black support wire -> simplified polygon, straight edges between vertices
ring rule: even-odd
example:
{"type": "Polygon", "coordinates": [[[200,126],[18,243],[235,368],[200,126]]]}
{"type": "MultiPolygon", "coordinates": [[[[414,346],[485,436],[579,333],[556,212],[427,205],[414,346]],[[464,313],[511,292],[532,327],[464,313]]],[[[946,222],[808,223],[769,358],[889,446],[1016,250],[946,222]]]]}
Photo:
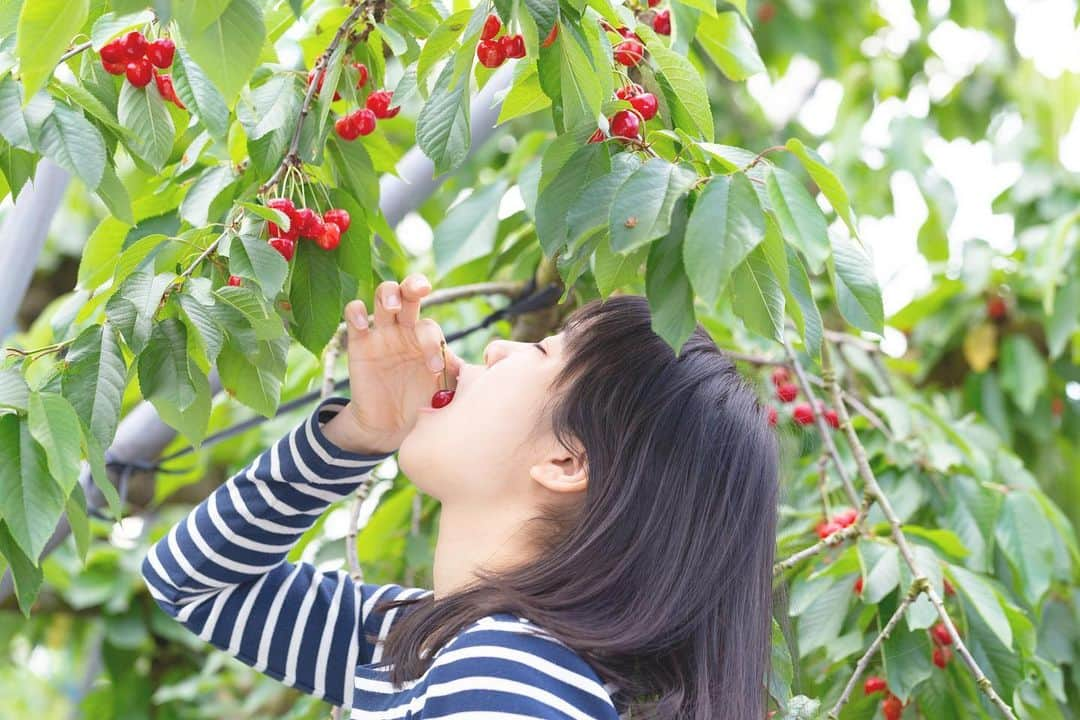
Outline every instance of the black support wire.
{"type": "MultiPolygon", "coordinates": [[[[477,324],[444,336],[448,343],[463,338],[500,320],[538,311],[556,305],[562,291],[558,283],[550,283],[541,290],[537,290],[534,276],[528,282],[520,295],[506,306],[493,311],[477,324]]],[[[118,493],[123,504],[126,498],[130,475],[134,471],[176,474],[187,472],[190,468],[165,467],[163,464],[192,453],[197,449],[189,445],[155,461],[125,460],[118,458],[108,449],[105,453],[105,463],[107,467],[120,470],[118,493]]],[[[258,415],[206,436],[199,450],[225,440],[271,419],[264,416],[258,415]]],[[[275,418],[319,399],[322,390],[314,390],[279,405],[273,417],[275,418]]],[[[349,377],[334,382],[334,390],[343,390],[349,386],[349,377]]],[[[91,515],[104,519],[110,519],[96,507],[87,509],[91,515]]]]}

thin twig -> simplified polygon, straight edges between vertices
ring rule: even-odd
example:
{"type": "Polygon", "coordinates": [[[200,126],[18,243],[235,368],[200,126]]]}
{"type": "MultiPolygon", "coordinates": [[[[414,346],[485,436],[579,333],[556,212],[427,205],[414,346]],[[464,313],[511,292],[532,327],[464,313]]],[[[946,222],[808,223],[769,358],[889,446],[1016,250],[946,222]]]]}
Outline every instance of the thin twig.
{"type": "Polygon", "coordinates": [[[767,148],[758,153],[748,165],[741,169],[741,172],[747,172],[754,167],[768,154],[778,151],[783,151],[787,149],[785,146],[778,146],[780,145],[767,148]]]}
{"type": "MultiPolygon", "coordinates": [[[[942,600],[919,567],[911,547],[901,528],[901,523],[886,495],[882,491],[870,466],[866,451],[858,437],[842,399],[834,371],[830,363],[827,346],[822,355],[823,378],[833,397],[840,420],[840,427],[846,435],[853,454],[858,472],[864,483],[867,499],[876,501],[889,523],[892,537],[903,559],[914,575],[914,581],[921,584],[922,592],[926,593],[950,635],[957,652],[968,666],[975,678],[976,684],[999,709],[1006,718],[1017,720],[1012,710],[995,691],[990,681],[974,659],[952,622],[942,600]]],[[[837,718],[843,702],[839,702],[829,714],[829,718],[837,718]]]]}
{"type": "MultiPolygon", "coordinates": [[[[310,111],[312,100],[319,87],[318,79],[325,68],[330,58],[362,14],[368,10],[368,2],[361,2],[355,7],[338,29],[327,48],[317,59],[313,69],[312,81],[308,85],[294,132],[287,151],[281,163],[270,178],[258,188],[257,194],[262,195],[279,183],[290,166],[299,166],[301,162],[298,152],[303,127],[310,111]]],[[[323,88],[328,92],[333,92],[333,88],[323,88]]]]}
{"type": "Polygon", "coordinates": [[[841,544],[848,539],[863,534],[863,530],[857,522],[843,529],[832,533],[817,543],[802,550],[785,559],[774,564],[773,575],[780,575],[784,571],[793,567],[801,562],[822,552],[828,548],[841,544]]]}
{"type": "Polygon", "coordinates": [[[63,63],[75,56],[92,47],[92,41],[87,41],[87,42],[77,45],[62,54],[58,61],[58,65],[63,63]]]}
{"type": "Polygon", "coordinates": [[[805,373],[789,341],[785,335],[784,345],[802,391],[809,403],[823,443],[835,466],[839,475],[843,486],[852,506],[860,505],[859,496],[847,471],[841,459],[830,430],[824,418],[822,410],[817,402],[805,373]]]}

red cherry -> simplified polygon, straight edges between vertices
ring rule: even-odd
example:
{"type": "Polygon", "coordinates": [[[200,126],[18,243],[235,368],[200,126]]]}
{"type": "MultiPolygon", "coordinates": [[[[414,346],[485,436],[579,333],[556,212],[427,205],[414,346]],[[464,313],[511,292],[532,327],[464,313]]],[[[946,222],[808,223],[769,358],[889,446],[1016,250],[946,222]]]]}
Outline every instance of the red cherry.
{"type": "Polygon", "coordinates": [[[502,44],[494,40],[483,40],[478,43],[476,50],[477,57],[482,65],[488,68],[494,68],[499,66],[505,61],[506,57],[502,44]]]}
{"type": "Polygon", "coordinates": [[[358,77],[357,88],[361,88],[365,86],[369,78],[369,71],[366,65],[362,63],[353,63],[353,67],[357,69],[358,73],[358,77]]]}
{"type": "Polygon", "coordinates": [[[636,66],[643,58],[645,49],[642,43],[634,39],[626,39],[614,47],[614,59],[625,66],[636,66]]]}
{"type": "Polygon", "coordinates": [[[317,234],[321,234],[321,227],[318,228],[318,233],[314,232],[313,223],[318,216],[309,208],[301,208],[296,210],[296,219],[295,224],[299,237],[308,238],[315,238],[317,234]]]}
{"type": "Polygon", "coordinates": [[[1051,399],[1051,412],[1054,417],[1060,417],[1064,414],[1065,405],[1064,400],[1060,397],[1055,397],[1051,399]]]}
{"type": "Polygon", "coordinates": [[[769,406],[768,411],[768,422],[770,426],[776,426],[778,421],[778,413],[776,408],[772,406],[769,406]]]}
{"type": "Polygon", "coordinates": [[[953,596],[956,592],[954,588],[948,579],[944,579],[943,583],[946,596],[953,596]]]}
{"type": "Polygon", "coordinates": [[[145,58],[142,58],[128,62],[125,72],[128,80],[133,86],[140,87],[144,87],[149,84],[153,77],[154,73],[154,69],[150,61],[145,58]]]}
{"type": "Polygon", "coordinates": [[[319,247],[327,251],[335,249],[340,243],[341,228],[333,222],[325,221],[323,227],[323,231],[315,240],[319,247]]]}
{"type": "Polygon", "coordinates": [[[316,213],[313,212],[305,227],[306,231],[301,230],[301,236],[317,241],[322,235],[325,229],[326,224],[322,217],[316,213]]]}
{"type": "Polygon", "coordinates": [[[863,591],[864,583],[863,579],[860,575],[856,580],[854,584],[854,588],[856,593],[861,595],[863,591]]]}
{"type": "Polygon", "coordinates": [[[807,404],[803,403],[796,406],[793,411],[793,418],[799,425],[811,425],[814,421],[814,416],[812,408],[807,404]]]}
{"type": "Polygon", "coordinates": [[[897,696],[890,694],[887,698],[882,701],[881,709],[885,720],[900,720],[903,710],[903,706],[900,700],[897,696]]]}
{"type": "Polygon", "coordinates": [[[952,652],[947,647],[939,646],[933,650],[932,659],[933,664],[942,669],[944,669],[952,655],[952,652]]]}
{"type": "Polygon", "coordinates": [[[661,0],[648,0],[648,7],[653,7],[658,6],[661,0]]]}
{"type": "MultiPolygon", "coordinates": [[[[322,91],[326,73],[326,69],[325,67],[320,70],[318,78],[318,82],[316,90],[316,94],[322,91]]],[[[307,85],[310,86],[314,79],[314,69],[308,72],[307,81],[307,85]]],[[[341,100],[340,92],[335,90],[333,101],[341,100]]]]}
{"type": "Polygon", "coordinates": [[[352,222],[349,214],[345,209],[333,208],[323,212],[323,218],[325,222],[333,223],[339,227],[341,232],[346,232],[352,222]]]}
{"type": "Polygon", "coordinates": [[[155,74],[154,78],[157,87],[163,99],[174,103],[181,109],[187,109],[177,95],[170,74],[155,74]]]}
{"type": "Polygon", "coordinates": [[[885,679],[879,676],[869,676],[864,683],[864,694],[869,695],[878,692],[883,692],[887,690],[887,683],[885,679]]]}
{"type": "Polygon", "coordinates": [[[669,36],[671,33],[671,26],[670,11],[665,9],[656,13],[653,19],[652,24],[654,31],[659,35],[664,35],[669,36]]]}
{"type": "Polygon", "coordinates": [[[376,118],[383,119],[390,118],[398,113],[400,106],[393,109],[390,108],[393,92],[388,90],[381,90],[372,93],[367,97],[365,104],[366,108],[372,111],[376,118]]]}
{"type": "Polygon", "coordinates": [[[120,38],[103,45],[100,51],[100,56],[102,60],[113,64],[122,63],[126,64],[128,57],[125,49],[120,38]]]}
{"type": "Polygon", "coordinates": [[[355,140],[359,135],[359,127],[353,120],[353,114],[339,117],[335,122],[335,130],[342,139],[349,141],[355,140]]]}
{"type": "Polygon", "coordinates": [[[987,313],[992,320],[1001,320],[1006,317],[1008,309],[1005,300],[1001,297],[995,295],[988,300],[986,304],[987,313]]]}
{"type": "Polygon", "coordinates": [[[492,40],[498,33],[502,26],[500,19],[496,14],[489,14],[484,23],[481,35],[481,40],[483,41],[492,40]]]}
{"type": "Polygon", "coordinates": [[[933,640],[938,644],[943,646],[952,644],[953,639],[947,628],[943,622],[938,622],[930,630],[933,640]]]}
{"type": "Polygon", "coordinates": [[[820,539],[825,539],[834,533],[843,529],[843,526],[832,520],[819,522],[815,527],[815,531],[820,539]]]}
{"type": "Polygon", "coordinates": [[[824,411],[824,416],[827,423],[834,429],[839,428],[840,424],[837,412],[833,409],[829,408],[824,411]]]}
{"type": "Polygon", "coordinates": [[[764,24],[772,21],[776,14],[776,6],[771,2],[765,2],[758,8],[757,15],[758,21],[764,24]]]}
{"type": "Polygon", "coordinates": [[[782,402],[787,403],[792,401],[798,396],[798,388],[795,384],[788,382],[784,382],[776,387],[776,397],[782,402]]]}
{"type": "Polygon", "coordinates": [[[366,135],[370,134],[375,130],[377,122],[377,114],[368,108],[362,108],[351,114],[352,121],[358,129],[359,135],[366,135]]]}
{"type": "Polygon", "coordinates": [[[636,83],[629,83],[629,84],[622,86],[614,92],[618,99],[628,100],[644,92],[644,90],[642,86],[636,83]]]}
{"type": "Polygon", "coordinates": [[[619,110],[613,117],[610,126],[611,135],[626,138],[634,138],[638,137],[640,126],[640,120],[638,116],[629,110],[619,110]]]}
{"type": "Polygon", "coordinates": [[[242,278],[236,275],[230,275],[227,282],[229,286],[233,286],[236,287],[241,286],[242,282],[242,278]]]}
{"type": "Polygon", "coordinates": [[[634,30],[627,26],[622,26],[617,29],[616,32],[623,37],[627,39],[631,39],[640,40],[634,30]]]}
{"type": "Polygon", "coordinates": [[[603,131],[598,127],[594,132],[589,138],[587,142],[592,143],[602,142],[605,138],[603,131]]]}
{"type": "Polygon", "coordinates": [[[848,507],[835,514],[832,519],[843,527],[851,526],[858,518],[858,511],[853,508],[848,507]]]}
{"type": "Polygon", "coordinates": [[[448,389],[441,389],[434,393],[431,404],[433,408],[440,408],[444,407],[450,403],[454,397],[456,391],[448,389]]]}
{"type": "Polygon", "coordinates": [[[283,230],[275,223],[269,221],[269,233],[271,237],[281,237],[294,240],[299,236],[300,226],[296,209],[293,203],[289,198],[272,198],[267,204],[268,207],[283,212],[289,219],[290,222],[288,231],[283,230]]]}
{"type": "Polygon", "coordinates": [[[295,242],[287,238],[271,238],[268,242],[276,250],[288,261],[292,259],[295,249],[295,242]]]}
{"type": "Polygon", "coordinates": [[[145,57],[148,45],[145,37],[140,31],[131,31],[122,38],[121,44],[126,54],[128,60],[137,60],[145,57]]]}
{"type": "Polygon", "coordinates": [[[127,62],[126,60],[119,62],[111,62],[102,58],[102,65],[107,72],[113,75],[121,75],[125,73],[127,68],[127,62]]]}
{"type": "Polygon", "coordinates": [[[658,107],[658,102],[656,97],[651,93],[646,92],[637,95],[629,99],[630,104],[638,111],[643,120],[647,121],[651,119],[656,115],[658,107]]]}
{"type": "Polygon", "coordinates": [[[549,46],[554,43],[558,35],[558,23],[556,22],[549,33],[541,44],[541,47],[545,48],[549,46]]]}
{"type": "Polygon", "coordinates": [[[504,52],[507,58],[519,59],[526,56],[526,49],[523,36],[519,34],[514,35],[506,35],[501,40],[501,44],[504,52]]]}
{"type": "Polygon", "coordinates": [[[163,69],[169,67],[173,62],[175,50],[175,44],[171,39],[165,38],[159,38],[147,46],[146,53],[147,58],[156,66],[163,69]]]}
{"type": "Polygon", "coordinates": [[[771,372],[771,379],[775,387],[778,387],[783,384],[789,382],[790,376],[788,369],[783,366],[778,366],[771,372]]]}

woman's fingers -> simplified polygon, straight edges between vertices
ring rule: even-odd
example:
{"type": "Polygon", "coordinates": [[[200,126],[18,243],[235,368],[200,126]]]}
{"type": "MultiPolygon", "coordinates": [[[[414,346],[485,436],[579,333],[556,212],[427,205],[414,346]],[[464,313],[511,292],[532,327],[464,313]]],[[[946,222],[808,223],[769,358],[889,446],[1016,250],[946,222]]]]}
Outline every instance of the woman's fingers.
{"type": "Polygon", "coordinates": [[[397,314],[397,323],[405,326],[415,326],[419,317],[421,299],[431,291],[431,286],[425,275],[421,273],[415,273],[408,276],[401,282],[400,287],[402,299],[402,308],[397,314]]]}
{"type": "Polygon", "coordinates": [[[402,310],[402,299],[399,284],[391,280],[380,283],[377,287],[375,293],[375,328],[388,327],[396,323],[395,316],[402,310]]]}
{"type": "Polygon", "coordinates": [[[343,311],[344,318],[346,322],[350,339],[363,333],[370,329],[367,310],[363,300],[357,299],[346,304],[343,311]]]}
{"type": "Polygon", "coordinates": [[[443,368],[443,358],[441,346],[443,335],[441,328],[436,321],[430,318],[423,318],[416,323],[415,327],[416,339],[422,349],[424,362],[431,372],[441,372],[443,368]]]}

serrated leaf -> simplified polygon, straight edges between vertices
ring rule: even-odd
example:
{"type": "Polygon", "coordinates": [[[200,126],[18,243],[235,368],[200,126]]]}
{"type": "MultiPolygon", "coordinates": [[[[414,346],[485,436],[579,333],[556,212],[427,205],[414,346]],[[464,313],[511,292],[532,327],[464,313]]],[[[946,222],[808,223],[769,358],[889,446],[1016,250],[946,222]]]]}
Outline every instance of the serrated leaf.
{"type": "MultiPolygon", "coordinates": [[[[273,309],[257,292],[245,287],[224,286],[213,290],[214,296],[223,303],[239,313],[254,332],[254,338],[258,340],[267,340],[279,337],[285,332],[281,319],[273,309]]],[[[301,243],[296,252],[298,256],[305,252],[324,252],[309,243],[301,243]]],[[[300,275],[299,270],[293,274],[300,275]]]]}
{"type": "Polygon", "coordinates": [[[233,107],[241,90],[250,78],[258,63],[266,33],[261,5],[255,0],[230,0],[228,5],[214,21],[202,28],[196,23],[180,27],[185,39],[184,46],[189,54],[220,92],[228,108],[233,107]]]}
{"type": "Polygon", "coordinates": [[[89,0],[33,0],[23,2],[18,22],[15,49],[15,55],[19,60],[21,77],[26,91],[25,96],[29,98],[42,88],[52,74],[62,55],[86,21],[89,13],[89,0]]]}
{"type": "Polygon", "coordinates": [[[651,329],[664,339],[678,356],[683,346],[693,332],[696,324],[692,289],[684,271],[682,253],[683,239],[688,217],[686,196],[680,196],[676,201],[671,214],[671,226],[666,236],[649,246],[646,267],[645,285],[651,313],[651,329]]]}
{"type": "Polygon", "coordinates": [[[860,243],[834,233],[831,235],[833,255],[830,264],[834,270],[833,274],[838,306],[843,316],[858,329],[881,334],[884,317],[881,292],[874,274],[873,263],[860,243]]]}
{"type": "Polygon", "coordinates": [[[66,498],[77,482],[80,470],[80,432],[79,419],[70,403],[59,394],[47,392],[31,392],[28,405],[28,422],[31,434],[45,452],[49,471],[54,481],[59,484],[66,498]]]}
{"type": "Polygon", "coordinates": [[[113,440],[119,419],[123,394],[127,379],[127,368],[113,325],[107,321],[102,324],[89,327],[79,334],[67,356],[68,367],[62,378],[62,392],[83,422],[90,430],[99,444],[104,447],[109,446],[113,440]]]}
{"type": "Polygon", "coordinates": [[[228,133],[230,120],[229,108],[221,94],[205,73],[192,58],[185,48],[178,46],[172,70],[176,92],[185,106],[203,125],[214,138],[224,140],[228,133]]]}
{"type": "Polygon", "coordinates": [[[138,372],[140,389],[147,399],[157,398],[166,401],[182,412],[195,400],[195,390],[191,381],[192,370],[187,351],[187,328],[178,318],[166,318],[155,324],[147,346],[138,356],[138,372]]]}
{"type": "Polygon", "coordinates": [[[134,138],[124,141],[130,151],[158,172],[163,168],[171,153],[175,137],[175,126],[163,99],[157,89],[150,84],[140,89],[129,83],[124,83],[120,92],[118,108],[118,116],[120,123],[134,132],[134,138]]]}
{"type": "Polygon", "coordinates": [[[732,309],[753,332],[783,343],[785,323],[785,300],[784,287],[787,283],[787,271],[784,243],[777,232],[766,232],[765,238],[748,254],[746,258],[732,273],[732,309]]]}
{"type": "Polygon", "coordinates": [[[125,186],[117,175],[115,169],[109,164],[105,164],[103,171],[102,178],[96,190],[98,196],[116,218],[131,225],[135,223],[130,197],[125,186]]]}
{"type": "MultiPolygon", "coordinates": [[[[572,203],[576,202],[588,178],[587,170],[596,159],[604,153],[604,149],[597,144],[589,144],[579,147],[560,164],[551,181],[545,186],[542,181],[536,204],[536,230],[538,239],[545,254],[549,257],[554,257],[558,249],[566,240],[567,212],[572,203]]],[[[557,138],[545,153],[544,162],[548,160],[549,154],[556,150],[557,158],[562,159],[562,146],[557,138]]]]}
{"type": "Polygon", "coordinates": [[[229,265],[231,273],[257,282],[267,300],[274,300],[282,289],[288,270],[288,262],[263,239],[247,235],[241,235],[232,237],[229,252],[229,265]]]}
{"type": "Polygon", "coordinates": [[[619,252],[628,252],[657,238],[666,235],[670,227],[673,207],[678,200],[687,194],[697,178],[696,173],[660,158],[650,158],[646,163],[632,173],[615,192],[609,215],[609,231],[612,250],[619,252]]]}
{"type": "Polygon", "coordinates": [[[700,18],[695,38],[729,80],[740,81],[760,72],[764,72],[765,68],[752,35],[736,12],[724,12],[717,15],[707,14],[700,18]]]}
{"type": "Polygon", "coordinates": [[[102,47],[111,40],[130,30],[141,27],[154,20],[154,14],[151,10],[147,9],[131,13],[123,13],[111,12],[105,13],[95,20],[91,29],[90,35],[93,51],[99,54],[102,47]]]}
{"type": "MultiPolygon", "coordinates": [[[[416,81],[419,86],[426,87],[426,80],[431,70],[437,63],[445,58],[449,52],[456,44],[458,38],[466,26],[473,10],[469,8],[454,13],[443,20],[428,37],[421,49],[417,62],[416,81]]],[[[395,98],[401,99],[395,90],[395,98]]]]}
{"type": "Polygon", "coordinates": [[[683,254],[687,272],[695,291],[709,307],[715,307],[723,293],[731,274],[765,237],[765,225],[757,196],[744,173],[735,173],[730,176],[716,175],[708,181],[696,201],[687,229],[683,254]]]}
{"type": "Polygon", "coordinates": [[[826,220],[823,213],[797,178],[781,168],[773,166],[767,172],[765,178],[767,195],[784,237],[805,254],[812,272],[817,275],[823,270],[830,251],[826,220]]]}
{"type": "Polygon", "coordinates": [[[58,102],[41,125],[37,143],[42,154],[79,177],[90,191],[96,189],[101,180],[106,162],[106,148],[100,132],[77,110],[58,102]]]}
{"type": "Polygon", "coordinates": [[[524,116],[551,106],[551,101],[541,87],[536,63],[530,63],[522,66],[525,70],[518,72],[510,90],[503,99],[501,108],[496,124],[501,124],[515,118],[524,116]]]}
{"type": "Polygon", "coordinates": [[[13,368],[0,369],[0,405],[19,410],[26,410],[29,394],[29,387],[19,371],[13,368]]]}
{"type": "Polygon", "coordinates": [[[1012,630],[1001,604],[997,592],[989,582],[979,575],[958,566],[952,565],[949,570],[957,589],[971,604],[989,628],[1007,648],[1013,648],[1013,637],[1012,630]]]}
{"type": "Polygon", "coordinates": [[[10,74],[6,74],[0,80],[0,135],[14,147],[24,150],[31,151],[35,149],[31,141],[27,124],[22,108],[23,103],[20,84],[10,74]]]}
{"type": "Polygon", "coordinates": [[[449,210],[443,219],[434,229],[433,248],[436,271],[436,282],[452,270],[472,260],[490,254],[495,248],[496,233],[499,223],[497,215],[500,201],[507,188],[507,180],[501,179],[490,185],[475,189],[472,194],[449,210]]]}
{"type": "Polygon", "coordinates": [[[288,337],[273,341],[262,341],[258,343],[255,354],[246,353],[232,341],[225,345],[218,360],[218,366],[223,387],[241,402],[266,417],[273,417],[279,405],[282,385],[286,367],[286,354],[288,347],[288,337]]]}
{"type": "Polygon", "coordinates": [[[0,465],[0,514],[11,533],[13,540],[35,566],[43,548],[51,536],[64,509],[65,494],[59,484],[51,478],[45,450],[34,440],[28,424],[12,414],[2,414],[0,418],[0,456],[5,460],[0,465]]]}
{"type": "Polygon", "coordinates": [[[293,315],[293,323],[290,328],[291,334],[318,358],[342,321],[341,282],[338,268],[331,257],[312,243],[301,243],[296,252],[295,265],[289,294],[293,315]]]}
{"type": "Polygon", "coordinates": [[[787,287],[785,288],[787,300],[786,306],[790,314],[794,319],[802,337],[805,349],[815,360],[820,360],[824,330],[821,314],[814,298],[808,275],[799,256],[792,247],[786,246],[789,274],[787,287]]]}
{"type": "Polygon", "coordinates": [[[674,124],[689,133],[696,133],[706,141],[713,141],[715,134],[714,123],[709,99],[702,77],[687,57],[673,51],[648,26],[639,26],[638,31],[641,37],[646,40],[646,46],[653,61],[659,70],[658,75],[667,81],[671,91],[664,90],[670,107],[673,102],[681,105],[685,110],[685,119],[674,124]]]}
{"type": "Polygon", "coordinates": [[[211,220],[210,211],[215,201],[236,179],[231,167],[223,165],[208,168],[201,173],[192,184],[180,205],[179,212],[181,218],[196,227],[203,227],[211,220]]]}
{"type": "Polygon", "coordinates": [[[445,65],[439,75],[432,93],[417,117],[416,134],[417,145],[433,161],[435,174],[439,175],[454,169],[463,162],[471,146],[468,72],[463,72],[460,82],[452,82],[456,67],[463,70],[470,69],[473,55],[471,51],[466,54],[458,52],[453,60],[445,65]]]}
{"type": "MultiPolygon", "coordinates": [[[[608,230],[610,209],[616,192],[634,172],[641,167],[642,161],[634,153],[617,153],[611,159],[611,171],[591,180],[574,199],[566,215],[566,241],[572,245],[582,237],[600,232],[605,239],[609,238],[608,230]]],[[[604,242],[610,252],[610,241],[604,242]]]]}
{"type": "Polygon", "coordinates": [[[0,553],[7,562],[10,570],[17,602],[22,613],[28,618],[43,581],[43,572],[22,550],[18,545],[7,523],[0,521],[0,553]]]}
{"type": "Polygon", "coordinates": [[[798,158],[840,218],[848,227],[852,235],[857,238],[858,234],[853,211],[846,191],[840,181],[817,152],[806,146],[796,138],[792,138],[787,141],[786,146],[798,158]]]}

